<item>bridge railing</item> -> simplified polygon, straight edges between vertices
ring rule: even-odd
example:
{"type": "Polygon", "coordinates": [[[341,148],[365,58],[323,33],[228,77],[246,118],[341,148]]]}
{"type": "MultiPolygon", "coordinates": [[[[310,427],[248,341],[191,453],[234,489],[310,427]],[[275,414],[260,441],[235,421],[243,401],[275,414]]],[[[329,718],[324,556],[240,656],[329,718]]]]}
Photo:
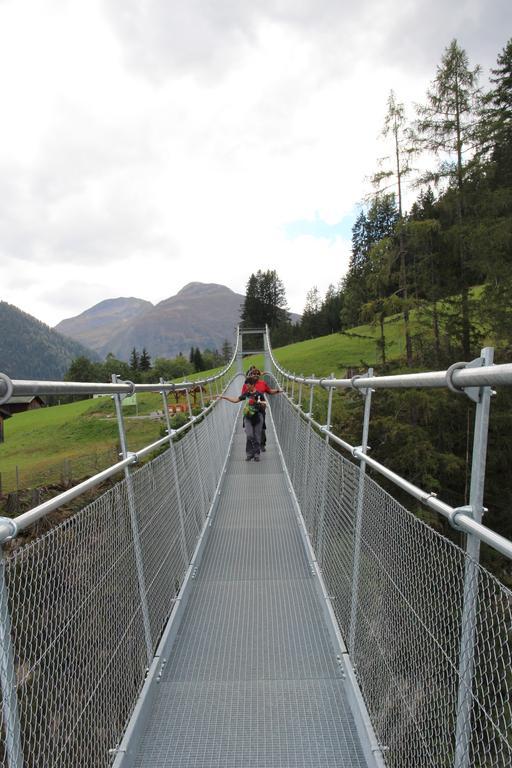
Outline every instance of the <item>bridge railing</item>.
{"type": "Polygon", "coordinates": [[[393,768],[428,767],[437,768],[503,768],[512,764],[512,593],[477,562],[481,539],[511,558],[512,543],[481,524],[488,420],[491,386],[512,385],[512,365],[492,366],[492,350],[483,350],[482,357],[468,367],[457,363],[446,372],[379,377],[369,374],[348,380],[306,378],[282,369],[274,357],[267,337],[267,368],[289,396],[271,399],[272,414],[295,494],[342,634],[387,765],[393,768]],[[367,456],[372,391],[382,388],[444,386],[465,392],[475,401],[476,412],[470,504],[456,510],[367,456]],[[365,473],[367,465],[451,521],[452,525],[468,534],[466,551],[428,527],[365,473]],[[354,447],[330,431],[332,392],[349,388],[365,393],[361,446],[354,447]],[[328,391],[326,425],[313,421],[313,397],[320,386],[328,391]],[[303,396],[307,386],[310,400],[303,396]]]}
{"type": "MultiPolygon", "coordinates": [[[[111,765],[171,612],[180,601],[181,588],[189,573],[199,539],[213,507],[237,412],[223,401],[208,406],[201,395],[203,408],[200,416],[193,416],[188,393],[198,381],[173,384],[136,385],[113,378],[112,384],[77,384],[61,382],[20,382],[0,375],[0,400],[20,391],[112,394],[115,402],[122,450],[119,463],[13,520],[0,519],[0,678],[2,694],[0,761],[1,768],[98,768],[111,765]],[[127,448],[120,397],[135,391],[157,391],[162,395],[167,427],[166,436],[134,453],[127,448]],[[80,511],[36,538],[31,533],[31,526],[47,514],[120,472],[125,477],[80,511]],[[178,430],[171,430],[166,397],[176,387],[187,390],[190,421],[178,430]],[[142,458],[164,451],[142,466],[135,467],[142,458]]],[[[239,387],[234,378],[236,351],[231,362],[219,375],[200,382],[213,394],[239,387]]]]}

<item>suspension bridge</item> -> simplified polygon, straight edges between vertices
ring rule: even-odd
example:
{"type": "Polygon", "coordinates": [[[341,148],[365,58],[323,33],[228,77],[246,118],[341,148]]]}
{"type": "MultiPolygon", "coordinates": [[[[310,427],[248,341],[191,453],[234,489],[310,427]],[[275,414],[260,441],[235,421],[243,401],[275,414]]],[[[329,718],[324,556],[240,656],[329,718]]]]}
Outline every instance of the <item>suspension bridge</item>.
{"type": "Polygon", "coordinates": [[[219,375],[201,381],[201,414],[193,416],[188,394],[189,423],[173,431],[166,398],[177,386],[188,391],[199,382],[135,384],[113,378],[112,383],[14,381],[0,373],[0,404],[19,394],[110,394],[115,402],[121,449],[120,462],[16,518],[0,518],[0,677],[2,700],[0,766],[10,768],[299,768],[307,766],[369,768],[505,768],[512,764],[512,593],[478,563],[481,541],[511,558],[512,543],[482,524],[487,434],[492,389],[512,385],[512,365],[494,365],[490,348],[470,363],[455,363],[447,371],[377,377],[372,372],[349,379],[303,377],[284,370],[274,358],[267,331],[261,331],[268,380],[285,391],[268,398],[267,450],[259,464],[246,462],[240,409],[215,397],[221,393],[237,395],[241,390],[243,354],[249,334],[239,330],[234,358],[219,375]],[[372,392],[396,387],[446,387],[473,402],[476,410],[469,504],[454,509],[426,489],[419,488],[367,455],[372,392]],[[134,453],[127,448],[121,399],[136,391],[160,391],[168,430],[164,437],[134,453]],[[345,388],[360,393],[362,409],[361,445],[353,446],[331,431],[332,394],[345,388]],[[466,534],[463,549],[424,524],[377,483],[379,474],[466,534]],[[117,482],[79,512],[34,537],[33,526],[56,509],[113,477],[117,482]],[[314,421],[314,399],[322,389],[327,407],[325,424],[314,421]]]}

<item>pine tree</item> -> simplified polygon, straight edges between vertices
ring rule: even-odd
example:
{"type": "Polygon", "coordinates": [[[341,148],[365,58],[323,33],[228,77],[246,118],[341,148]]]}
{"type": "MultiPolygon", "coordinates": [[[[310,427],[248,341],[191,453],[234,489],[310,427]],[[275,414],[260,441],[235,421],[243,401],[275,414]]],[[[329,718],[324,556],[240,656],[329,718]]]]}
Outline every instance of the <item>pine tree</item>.
{"type": "Polygon", "coordinates": [[[196,373],[204,370],[204,363],[202,355],[200,350],[197,346],[194,351],[193,358],[192,362],[193,362],[196,373]]]}
{"type": "Polygon", "coordinates": [[[512,38],[497,57],[497,68],[491,70],[490,82],[494,85],[483,98],[482,117],[480,124],[480,136],[482,143],[482,150],[489,155],[494,165],[494,185],[512,188],[512,38]]]}
{"type": "Polygon", "coordinates": [[[301,334],[303,339],[311,339],[320,335],[320,321],[321,301],[319,292],[317,286],[313,286],[306,294],[306,300],[302,315],[301,324],[301,334]]]}
{"type": "Polygon", "coordinates": [[[223,363],[227,363],[230,361],[233,354],[233,347],[226,338],[222,345],[221,355],[223,363]]]}
{"type": "Polygon", "coordinates": [[[406,244],[403,226],[403,179],[411,172],[410,159],[414,151],[410,144],[410,136],[406,122],[404,105],[398,102],[392,89],[388,99],[388,109],[385,119],[383,134],[386,138],[391,135],[393,146],[393,159],[392,164],[393,170],[384,170],[375,175],[373,181],[376,186],[380,187],[382,181],[394,178],[398,197],[398,220],[397,235],[398,257],[400,265],[400,282],[399,292],[402,300],[406,349],[407,366],[411,366],[413,362],[409,315],[409,290],[406,263],[406,244]]]}
{"type": "Polygon", "coordinates": [[[142,371],[149,371],[151,368],[151,359],[145,347],[144,347],[140,356],[139,369],[142,371]]]}
{"type": "Polygon", "coordinates": [[[130,370],[133,371],[137,371],[139,370],[140,362],[139,355],[135,347],[131,351],[129,364],[130,366],[130,370]]]}
{"type": "Polygon", "coordinates": [[[251,274],[246,289],[246,294],[241,314],[243,322],[248,326],[263,328],[267,323],[272,331],[290,321],[286,305],[285,289],[275,270],[264,271],[258,270],[257,274],[251,274]]]}
{"type": "Polygon", "coordinates": [[[468,175],[471,168],[470,157],[477,139],[476,115],[479,108],[481,95],[478,86],[479,68],[470,69],[466,52],[453,40],[445,51],[435,79],[427,93],[426,105],[418,107],[418,118],[416,122],[416,141],[418,147],[434,153],[441,159],[436,171],[427,173],[423,181],[447,181],[454,194],[455,216],[452,238],[459,262],[459,279],[462,322],[461,327],[461,343],[463,354],[468,358],[471,353],[469,298],[469,289],[471,282],[466,244],[464,240],[465,194],[468,175]]]}
{"type": "Polygon", "coordinates": [[[372,247],[382,239],[393,236],[398,216],[394,194],[383,194],[375,196],[367,213],[361,211],[354,225],[352,232],[352,253],[348,271],[343,281],[343,304],[340,314],[341,325],[346,328],[357,325],[361,319],[362,308],[373,298],[370,291],[370,277],[375,265],[370,255],[372,247]]]}

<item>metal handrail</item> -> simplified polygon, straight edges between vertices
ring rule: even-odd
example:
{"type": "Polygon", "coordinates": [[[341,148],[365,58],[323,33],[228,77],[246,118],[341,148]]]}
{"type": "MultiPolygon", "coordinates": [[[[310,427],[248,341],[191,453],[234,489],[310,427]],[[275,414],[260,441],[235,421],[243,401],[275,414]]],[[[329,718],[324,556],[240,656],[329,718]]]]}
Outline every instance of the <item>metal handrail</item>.
{"type": "Polygon", "coordinates": [[[474,521],[465,507],[455,508],[439,499],[435,493],[426,491],[420,488],[361,451],[359,447],[355,447],[335,434],[313,419],[311,415],[305,412],[283,392],[294,409],[298,411],[300,415],[319,431],[358,460],[362,461],[390,481],[429,508],[445,517],[454,528],[463,532],[477,535],[481,540],[512,560],[512,542],[482,524],[474,521]]]}
{"type": "Polygon", "coordinates": [[[444,371],[411,373],[381,376],[370,376],[339,379],[332,377],[324,377],[320,378],[300,376],[283,368],[274,357],[270,344],[269,330],[267,326],[268,351],[271,360],[276,369],[289,380],[311,386],[319,385],[325,387],[336,389],[355,389],[359,390],[376,389],[419,388],[441,388],[445,387],[462,392],[466,388],[471,387],[494,386],[512,386],[512,363],[500,364],[475,368],[465,368],[467,363],[456,363],[444,371]]]}
{"type": "Polygon", "coordinates": [[[122,394],[129,395],[141,392],[172,392],[178,389],[191,389],[197,386],[201,386],[222,378],[236,361],[239,343],[239,330],[237,330],[236,346],[231,359],[220,372],[212,376],[192,381],[157,383],[153,384],[140,384],[127,381],[120,381],[116,383],[94,382],[71,382],[36,380],[15,380],[0,372],[0,406],[14,396],[40,395],[104,394],[109,395],[122,394]]]}
{"type": "MultiPolygon", "coordinates": [[[[319,386],[329,389],[357,389],[363,393],[383,388],[446,387],[464,394],[465,389],[474,387],[478,388],[501,385],[512,386],[512,364],[462,368],[467,363],[456,363],[445,371],[379,377],[375,376],[359,376],[349,379],[321,378],[298,376],[283,369],[275,359],[271,348],[268,327],[267,328],[267,348],[270,359],[278,372],[288,380],[311,386],[319,386]]],[[[371,468],[419,501],[448,520],[451,526],[457,530],[476,537],[512,560],[512,541],[495,532],[476,519],[471,505],[453,507],[437,498],[436,493],[423,490],[369,456],[359,447],[355,447],[330,431],[329,425],[322,425],[314,420],[311,413],[304,412],[301,406],[295,403],[288,397],[292,405],[308,421],[331,441],[371,468]]]]}
{"type": "MultiPolygon", "coordinates": [[[[188,430],[191,426],[206,415],[218,403],[214,401],[202,409],[200,414],[190,417],[185,424],[167,435],[135,452],[130,452],[127,457],[73,487],[13,518],[0,517],[0,543],[15,538],[20,531],[24,530],[68,502],[97,487],[103,482],[129,466],[138,463],[141,458],[155,451],[188,430]]],[[[0,374],[0,388],[3,383],[9,393],[9,397],[23,393],[38,394],[131,394],[139,391],[166,393],[181,389],[188,389],[220,379],[226,374],[236,361],[239,339],[238,334],[234,353],[230,361],[219,373],[209,377],[190,382],[147,384],[136,384],[129,382],[107,384],[99,383],[27,381],[12,380],[4,374],[0,374]]]]}

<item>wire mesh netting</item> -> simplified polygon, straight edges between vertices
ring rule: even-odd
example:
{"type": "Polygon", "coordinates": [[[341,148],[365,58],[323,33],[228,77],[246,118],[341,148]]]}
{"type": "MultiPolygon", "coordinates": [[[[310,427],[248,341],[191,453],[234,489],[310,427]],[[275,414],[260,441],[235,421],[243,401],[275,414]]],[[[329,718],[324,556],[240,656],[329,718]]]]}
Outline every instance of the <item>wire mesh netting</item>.
{"type": "Polygon", "coordinates": [[[512,765],[512,593],[454,544],[423,523],[337,451],[284,397],[271,399],[273,420],[309,535],[319,563],[340,629],[348,646],[363,696],[387,765],[391,768],[470,768],[505,768],[512,765]]]}
{"type": "Polygon", "coordinates": [[[236,410],[222,401],[165,452],[124,479],[86,507],[38,539],[4,553],[0,571],[0,672],[3,700],[0,764],[1,768],[99,768],[110,765],[144,681],[148,665],[173,608],[211,504],[227,452],[236,410]]]}

